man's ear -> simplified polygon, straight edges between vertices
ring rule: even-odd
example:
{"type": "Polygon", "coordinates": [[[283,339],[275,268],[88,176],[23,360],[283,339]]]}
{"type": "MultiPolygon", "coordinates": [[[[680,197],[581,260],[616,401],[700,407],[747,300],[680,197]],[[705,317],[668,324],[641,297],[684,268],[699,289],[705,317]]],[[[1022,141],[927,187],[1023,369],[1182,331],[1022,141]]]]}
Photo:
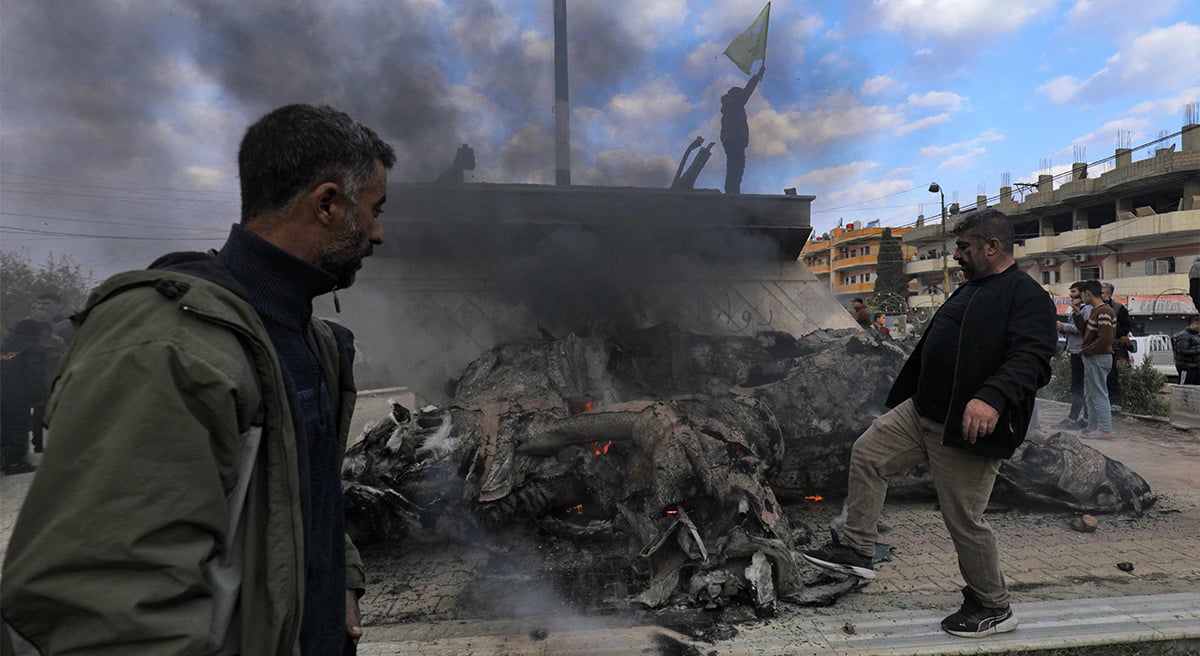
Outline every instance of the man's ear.
{"type": "Polygon", "coordinates": [[[310,192],[309,197],[315,205],[317,220],[323,224],[328,225],[333,222],[336,202],[342,195],[339,185],[332,182],[328,182],[320,184],[310,192]]]}

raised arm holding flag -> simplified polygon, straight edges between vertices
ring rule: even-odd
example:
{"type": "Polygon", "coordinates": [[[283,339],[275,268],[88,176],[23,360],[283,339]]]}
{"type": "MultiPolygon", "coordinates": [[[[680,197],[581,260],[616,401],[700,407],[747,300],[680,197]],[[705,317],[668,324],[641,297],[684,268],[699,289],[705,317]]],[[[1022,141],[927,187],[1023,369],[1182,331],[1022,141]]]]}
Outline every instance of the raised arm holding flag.
{"type": "Polygon", "coordinates": [[[726,48],[725,53],[744,73],[749,74],[754,61],[762,61],[759,71],[751,77],[745,87],[732,87],[721,98],[721,141],[726,157],[727,170],[725,184],[725,193],[740,193],[740,186],[745,167],[745,152],[749,142],[748,122],[745,107],[765,72],[765,57],[770,5],[769,1],[752,25],[740,35],[726,48]]]}

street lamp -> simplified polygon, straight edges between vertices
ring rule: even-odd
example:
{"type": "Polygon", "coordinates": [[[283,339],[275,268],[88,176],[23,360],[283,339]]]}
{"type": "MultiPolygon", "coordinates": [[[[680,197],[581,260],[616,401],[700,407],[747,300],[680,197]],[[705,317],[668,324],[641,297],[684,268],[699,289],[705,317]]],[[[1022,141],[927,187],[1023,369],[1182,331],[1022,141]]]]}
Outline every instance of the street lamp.
{"type": "Polygon", "coordinates": [[[943,302],[947,299],[948,295],[949,279],[946,242],[946,208],[944,198],[944,193],[939,184],[932,181],[928,188],[929,193],[938,193],[940,198],[941,216],[941,232],[942,238],[941,242],[943,277],[943,302]]]}

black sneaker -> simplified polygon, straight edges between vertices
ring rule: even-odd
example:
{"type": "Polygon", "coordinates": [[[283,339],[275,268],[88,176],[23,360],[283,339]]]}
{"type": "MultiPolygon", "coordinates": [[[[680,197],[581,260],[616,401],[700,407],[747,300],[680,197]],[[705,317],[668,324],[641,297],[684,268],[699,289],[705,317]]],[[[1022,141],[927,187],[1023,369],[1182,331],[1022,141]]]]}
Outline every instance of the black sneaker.
{"type": "Polygon", "coordinates": [[[1053,425],[1053,428],[1068,430],[1073,430],[1078,428],[1078,421],[1068,418],[1064,418],[1053,425]]]}
{"type": "Polygon", "coordinates": [[[16,475],[35,472],[36,466],[28,462],[19,463],[4,466],[0,472],[6,475],[16,475]]]}
{"type": "Polygon", "coordinates": [[[940,627],[947,633],[960,637],[979,638],[1015,630],[1019,624],[1009,605],[1001,609],[984,607],[969,588],[963,588],[964,601],[959,611],[943,619],[940,627]]]}
{"type": "Polygon", "coordinates": [[[868,556],[863,556],[846,546],[835,542],[831,542],[820,548],[802,552],[803,559],[820,568],[843,573],[869,580],[876,579],[876,573],[873,568],[872,558],[868,556]]]}

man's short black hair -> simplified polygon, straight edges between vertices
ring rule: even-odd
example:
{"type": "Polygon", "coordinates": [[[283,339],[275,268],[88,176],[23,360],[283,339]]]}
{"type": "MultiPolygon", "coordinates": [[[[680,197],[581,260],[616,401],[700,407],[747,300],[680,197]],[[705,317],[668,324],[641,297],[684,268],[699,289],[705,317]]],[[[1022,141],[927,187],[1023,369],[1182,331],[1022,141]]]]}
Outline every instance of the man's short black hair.
{"type": "Polygon", "coordinates": [[[341,185],[346,196],[356,202],[359,188],[374,176],[376,161],[389,170],[396,161],[393,149],[369,128],[355,121],[345,113],[328,106],[295,104],[281,107],[265,115],[247,129],[239,149],[238,160],[242,202],[241,220],[243,224],[260,215],[284,209],[301,193],[325,182],[334,182],[341,185]]]}
{"type": "Polygon", "coordinates": [[[1069,289],[1074,289],[1078,290],[1082,288],[1083,282],[1084,281],[1076,281],[1070,285],[1069,289]]]}
{"type": "Polygon", "coordinates": [[[1004,252],[1011,255],[1013,251],[1014,235],[1012,225],[1007,215],[995,208],[982,208],[967,213],[954,225],[953,232],[956,235],[969,231],[972,235],[985,241],[992,239],[998,239],[1004,252]]]}
{"type": "Polygon", "coordinates": [[[860,297],[856,297],[852,299],[851,303],[856,303],[865,304],[863,299],[860,297]]]}
{"type": "Polygon", "coordinates": [[[1081,283],[1080,290],[1087,292],[1098,298],[1101,296],[1101,283],[1097,280],[1086,280],[1081,283]]]}

